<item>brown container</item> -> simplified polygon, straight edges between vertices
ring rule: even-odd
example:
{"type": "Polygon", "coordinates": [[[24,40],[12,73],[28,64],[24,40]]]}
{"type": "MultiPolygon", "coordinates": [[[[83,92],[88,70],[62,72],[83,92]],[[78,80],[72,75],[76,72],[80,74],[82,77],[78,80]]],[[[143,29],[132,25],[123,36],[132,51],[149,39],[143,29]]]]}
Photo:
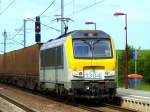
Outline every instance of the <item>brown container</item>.
{"type": "Polygon", "coordinates": [[[3,55],[0,55],[0,73],[3,73],[3,55]]]}
{"type": "Polygon", "coordinates": [[[32,75],[30,76],[38,75],[39,73],[39,57],[40,49],[40,45],[36,44],[25,48],[14,51],[1,55],[0,56],[0,73],[3,73],[7,75],[7,74],[12,75],[32,75]]]}

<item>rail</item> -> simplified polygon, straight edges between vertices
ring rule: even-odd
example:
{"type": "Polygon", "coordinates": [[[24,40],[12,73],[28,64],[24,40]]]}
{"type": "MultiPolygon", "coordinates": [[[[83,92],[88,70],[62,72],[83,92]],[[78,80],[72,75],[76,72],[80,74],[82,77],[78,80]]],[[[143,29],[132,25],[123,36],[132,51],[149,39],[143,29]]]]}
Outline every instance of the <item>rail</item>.
{"type": "Polygon", "coordinates": [[[124,108],[117,106],[112,105],[104,103],[100,106],[98,107],[91,107],[82,105],[78,105],[79,108],[90,111],[91,112],[104,112],[113,111],[126,112],[138,112],[136,110],[132,110],[130,109],[124,108]]]}
{"type": "Polygon", "coordinates": [[[15,100],[11,98],[10,98],[7,96],[0,93],[0,97],[13,104],[23,110],[27,112],[37,112],[37,110],[32,109],[23,104],[22,104],[15,100]]]}
{"type": "Polygon", "coordinates": [[[115,110],[126,112],[138,112],[135,110],[122,107],[109,104],[105,103],[102,104],[106,107],[111,108],[115,110]]]}

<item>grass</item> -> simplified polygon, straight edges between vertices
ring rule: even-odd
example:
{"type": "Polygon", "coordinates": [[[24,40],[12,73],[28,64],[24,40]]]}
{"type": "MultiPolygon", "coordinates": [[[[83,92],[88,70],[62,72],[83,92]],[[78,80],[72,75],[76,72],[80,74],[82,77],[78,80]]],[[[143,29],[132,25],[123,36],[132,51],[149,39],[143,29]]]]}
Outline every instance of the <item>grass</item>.
{"type": "Polygon", "coordinates": [[[140,90],[149,91],[150,91],[150,84],[143,82],[142,82],[140,90]]]}
{"type": "Polygon", "coordinates": [[[124,86],[124,81],[123,80],[119,80],[118,85],[119,88],[123,88],[124,86]]]}

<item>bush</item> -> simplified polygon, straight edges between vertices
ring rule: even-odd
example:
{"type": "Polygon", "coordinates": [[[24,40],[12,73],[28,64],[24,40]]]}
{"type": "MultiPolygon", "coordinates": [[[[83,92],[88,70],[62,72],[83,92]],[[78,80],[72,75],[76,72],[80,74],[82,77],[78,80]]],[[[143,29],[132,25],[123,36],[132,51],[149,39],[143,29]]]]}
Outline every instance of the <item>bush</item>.
{"type": "MultiPolygon", "coordinates": [[[[150,50],[138,50],[137,55],[137,73],[143,75],[144,75],[144,80],[145,82],[150,84],[150,50]]],[[[124,73],[125,69],[124,71],[125,67],[125,50],[119,50],[117,51],[118,61],[118,78],[121,83],[124,82],[124,73]]],[[[128,48],[128,74],[132,74],[135,73],[135,61],[133,59],[133,51],[135,50],[134,47],[130,46],[128,48]]]]}

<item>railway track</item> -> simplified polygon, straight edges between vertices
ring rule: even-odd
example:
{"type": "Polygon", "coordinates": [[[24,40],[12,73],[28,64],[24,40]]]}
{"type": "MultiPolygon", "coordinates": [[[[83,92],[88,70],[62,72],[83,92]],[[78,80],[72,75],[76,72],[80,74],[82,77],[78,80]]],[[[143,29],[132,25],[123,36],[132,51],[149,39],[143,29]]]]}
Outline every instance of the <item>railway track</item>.
{"type": "MultiPolygon", "coordinates": [[[[96,104],[93,102],[92,104],[92,102],[89,104],[85,101],[80,100],[76,102],[66,100],[62,99],[61,99],[57,97],[50,96],[46,94],[37,94],[38,96],[47,97],[45,98],[50,99],[56,101],[60,103],[61,102],[68,105],[73,106],[86,111],[91,112],[136,112],[135,110],[127,109],[128,108],[123,108],[119,106],[116,106],[109,104],[106,103],[96,104]]],[[[35,110],[31,108],[30,108],[27,106],[14,100],[15,99],[9,98],[9,97],[5,95],[0,93],[0,97],[15,105],[23,110],[27,112],[36,112],[39,110],[35,110]]],[[[35,94],[29,91],[26,91],[31,93],[33,94],[35,94]]],[[[14,88],[13,86],[12,88],[14,88]]]]}
{"type": "MultiPolygon", "coordinates": [[[[136,110],[125,108],[111,104],[105,103],[97,103],[99,104],[95,103],[94,102],[91,106],[91,101],[89,105],[88,103],[90,102],[87,102],[87,104],[83,101],[82,103],[82,100],[75,102],[77,101],[73,102],[75,101],[70,101],[66,100],[68,101],[54,97],[50,97],[52,96],[48,97],[48,98],[52,99],[51,98],[56,101],[65,103],[65,104],[74,106],[84,110],[86,110],[90,112],[137,112],[136,110]]],[[[43,96],[46,97],[48,96],[43,96]]]]}
{"type": "Polygon", "coordinates": [[[125,108],[118,106],[113,105],[105,103],[104,102],[105,107],[112,108],[112,109],[124,112],[138,112],[136,110],[125,108]]]}
{"type": "MultiPolygon", "coordinates": [[[[137,112],[135,111],[130,109],[122,108],[121,107],[108,104],[105,103],[101,104],[99,105],[101,106],[87,106],[83,104],[79,104],[70,102],[69,104],[69,102],[65,102],[65,103],[76,107],[90,112],[137,112]]],[[[13,99],[12,99],[7,96],[0,94],[0,97],[6,100],[11,103],[20,108],[26,112],[37,112],[37,110],[32,109],[26,106],[25,105],[18,102],[13,99]]],[[[62,102],[62,100],[59,100],[60,101],[62,102]]],[[[58,99],[56,100],[58,101],[58,99]]]]}
{"type": "Polygon", "coordinates": [[[86,110],[90,111],[91,112],[137,112],[137,111],[125,108],[124,108],[117,106],[112,105],[104,103],[100,106],[98,107],[91,107],[83,105],[78,105],[78,107],[83,109],[86,110]]]}
{"type": "MultiPolygon", "coordinates": [[[[0,93],[0,97],[12,104],[13,104],[17,107],[21,109],[26,112],[37,112],[37,110],[32,109],[23,104],[19,102],[14,100],[15,99],[12,99],[5,95],[1,94],[0,93]]],[[[1,111],[0,110],[0,112],[1,112],[1,111]]]]}

